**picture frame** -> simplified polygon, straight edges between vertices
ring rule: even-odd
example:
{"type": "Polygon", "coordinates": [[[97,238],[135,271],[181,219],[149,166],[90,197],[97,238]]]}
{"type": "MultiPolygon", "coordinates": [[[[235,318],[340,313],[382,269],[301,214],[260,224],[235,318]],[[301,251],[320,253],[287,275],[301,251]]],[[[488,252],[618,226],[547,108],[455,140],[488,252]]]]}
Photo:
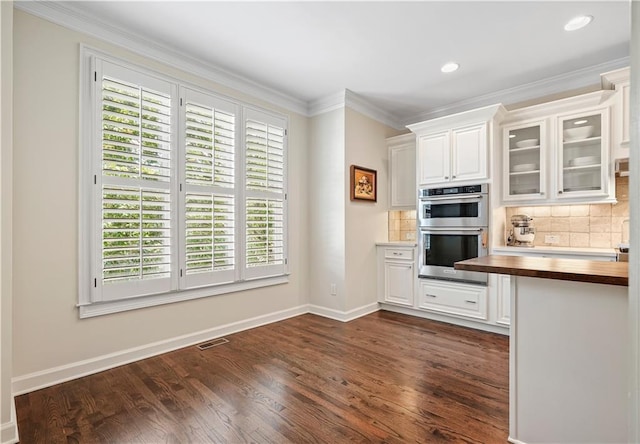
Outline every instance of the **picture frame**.
{"type": "Polygon", "coordinates": [[[361,200],[364,201],[377,202],[377,171],[372,169],[351,165],[350,170],[350,195],[351,201],[361,200]]]}

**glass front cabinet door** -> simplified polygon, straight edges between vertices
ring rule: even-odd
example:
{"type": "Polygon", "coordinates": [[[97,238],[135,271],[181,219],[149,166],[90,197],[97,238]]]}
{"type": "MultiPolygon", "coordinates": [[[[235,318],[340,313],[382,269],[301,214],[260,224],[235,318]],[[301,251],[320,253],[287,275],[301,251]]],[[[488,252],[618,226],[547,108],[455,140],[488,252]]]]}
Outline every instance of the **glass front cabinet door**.
{"type": "Polygon", "coordinates": [[[504,200],[509,201],[545,199],[545,182],[546,164],[545,159],[547,148],[546,126],[544,121],[540,121],[523,125],[504,127],[504,144],[507,148],[504,152],[505,179],[504,184],[504,200]]]}
{"type": "Polygon", "coordinates": [[[607,108],[591,113],[558,117],[558,141],[557,163],[558,167],[557,186],[557,197],[561,199],[591,195],[596,196],[606,195],[608,193],[609,163],[608,151],[609,147],[609,114],[607,108]]]}

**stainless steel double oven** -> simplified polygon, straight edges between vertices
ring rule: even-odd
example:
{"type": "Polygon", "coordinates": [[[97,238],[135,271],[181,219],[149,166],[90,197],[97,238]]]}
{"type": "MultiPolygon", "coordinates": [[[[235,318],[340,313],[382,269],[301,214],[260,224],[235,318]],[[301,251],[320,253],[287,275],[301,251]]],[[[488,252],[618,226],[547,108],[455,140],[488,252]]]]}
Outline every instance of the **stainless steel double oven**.
{"type": "Polygon", "coordinates": [[[487,248],[489,199],[488,184],[458,186],[442,188],[420,188],[419,193],[418,222],[419,228],[419,277],[476,283],[486,285],[488,278],[487,273],[454,270],[453,266],[454,262],[487,255],[487,248]]]}

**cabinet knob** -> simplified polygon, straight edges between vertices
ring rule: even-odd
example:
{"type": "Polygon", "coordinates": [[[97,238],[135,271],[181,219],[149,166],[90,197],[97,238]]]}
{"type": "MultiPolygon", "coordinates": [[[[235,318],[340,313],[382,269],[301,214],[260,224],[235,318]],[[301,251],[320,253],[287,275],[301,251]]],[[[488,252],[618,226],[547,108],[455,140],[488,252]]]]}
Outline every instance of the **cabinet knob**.
{"type": "Polygon", "coordinates": [[[562,194],[563,192],[564,191],[560,190],[559,189],[558,194],[562,194]]]}
{"type": "Polygon", "coordinates": [[[457,177],[454,175],[451,177],[454,179],[457,177]]]}
{"type": "Polygon", "coordinates": [[[450,178],[448,176],[444,176],[444,179],[447,180],[450,178]]]}

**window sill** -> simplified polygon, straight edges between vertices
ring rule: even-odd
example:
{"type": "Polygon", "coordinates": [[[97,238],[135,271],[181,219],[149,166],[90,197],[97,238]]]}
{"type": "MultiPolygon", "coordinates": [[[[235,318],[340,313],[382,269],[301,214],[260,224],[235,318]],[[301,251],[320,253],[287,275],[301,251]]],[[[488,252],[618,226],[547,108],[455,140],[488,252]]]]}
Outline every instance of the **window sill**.
{"type": "Polygon", "coordinates": [[[260,279],[251,280],[229,284],[179,291],[157,295],[115,301],[91,303],[79,305],[79,317],[82,319],[154,306],[195,299],[264,287],[268,286],[284,284],[289,282],[289,274],[260,279]]]}

